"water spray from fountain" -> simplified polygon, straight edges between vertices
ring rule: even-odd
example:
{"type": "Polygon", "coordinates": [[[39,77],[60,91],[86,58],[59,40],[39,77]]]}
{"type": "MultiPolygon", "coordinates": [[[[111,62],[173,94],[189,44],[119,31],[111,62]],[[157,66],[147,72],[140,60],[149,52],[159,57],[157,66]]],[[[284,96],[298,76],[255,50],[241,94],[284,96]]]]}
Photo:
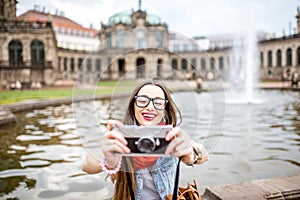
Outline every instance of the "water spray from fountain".
{"type": "Polygon", "coordinates": [[[261,103],[261,101],[255,98],[255,93],[254,91],[257,84],[259,75],[258,72],[258,58],[257,41],[256,34],[252,31],[248,31],[247,33],[237,36],[235,40],[229,61],[228,80],[229,87],[229,91],[227,94],[226,103],[239,104],[252,104],[261,103]]]}

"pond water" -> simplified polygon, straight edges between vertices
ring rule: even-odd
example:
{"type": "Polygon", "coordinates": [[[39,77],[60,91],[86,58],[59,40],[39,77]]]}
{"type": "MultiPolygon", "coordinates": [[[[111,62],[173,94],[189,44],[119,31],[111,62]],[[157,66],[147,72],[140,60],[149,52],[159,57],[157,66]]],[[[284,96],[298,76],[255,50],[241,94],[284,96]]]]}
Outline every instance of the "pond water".
{"type": "MultiPolygon", "coordinates": [[[[105,174],[87,175],[81,171],[81,165],[87,152],[90,151],[96,155],[98,150],[98,143],[106,121],[111,118],[121,119],[123,116],[126,99],[116,99],[112,103],[108,100],[104,100],[92,102],[82,102],[71,105],[64,105],[26,112],[17,113],[17,123],[1,126],[0,133],[1,158],[0,167],[0,199],[33,199],[109,199],[113,191],[113,186],[110,182],[105,180],[105,174]],[[74,116],[74,107],[76,111],[74,116]]],[[[187,92],[180,92],[173,94],[175,100],[181,99],[179,107],[183,110],[183,117],[182,128],[190,133],[194,139],[205,144],[210,152],[210,160],[204,164],[193,168],[182,165],[180,179],[180,184],[183,185],[195,179],[202,192],[208,186],[234,183],[249,180],[299,174],[300,170],[300,109],[299,92],[285,91],[262,91],[258,93],[263,102],[259,104],[226,104],[217,101],[213,102],[209,93],[192,94],[187,92]]]]}

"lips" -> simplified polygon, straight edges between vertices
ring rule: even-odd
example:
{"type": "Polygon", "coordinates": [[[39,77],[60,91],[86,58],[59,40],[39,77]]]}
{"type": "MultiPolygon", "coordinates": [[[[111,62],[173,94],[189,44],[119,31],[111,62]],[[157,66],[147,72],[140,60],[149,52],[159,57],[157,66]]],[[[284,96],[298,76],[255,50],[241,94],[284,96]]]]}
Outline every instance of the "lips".
{"type": "Polygon", "coordinates": [[[148,121],[150,121],[154,120],[154,119],[157,115],[153,113],[143,112],[145,113],[142,113],[143,118],[148,121]]]}

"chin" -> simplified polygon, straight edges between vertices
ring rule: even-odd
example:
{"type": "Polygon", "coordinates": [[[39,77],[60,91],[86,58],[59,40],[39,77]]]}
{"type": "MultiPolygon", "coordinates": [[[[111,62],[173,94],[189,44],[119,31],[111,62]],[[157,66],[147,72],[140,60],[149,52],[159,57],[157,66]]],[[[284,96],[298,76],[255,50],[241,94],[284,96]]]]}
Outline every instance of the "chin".
{"type": "Polygon", "coordinates": [[[143,121],[141,124],[145,126],[157,125],[159,123],[155,121],[143,121]]]}

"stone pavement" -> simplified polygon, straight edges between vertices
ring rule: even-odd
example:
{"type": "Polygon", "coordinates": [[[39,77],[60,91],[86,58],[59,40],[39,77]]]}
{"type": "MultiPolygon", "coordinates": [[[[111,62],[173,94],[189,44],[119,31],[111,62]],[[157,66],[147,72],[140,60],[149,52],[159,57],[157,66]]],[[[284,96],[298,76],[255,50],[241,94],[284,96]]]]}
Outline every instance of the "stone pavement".
{"type": "Polygon", "coordinates": [[[203,195],[202,196],[203,200],[241,200],[239,199],[248,200],[275,200],[292,199],[296,200],[296,199],[300,200],[300,174],[293,176],[289,176],[266,179],[257,180],[229,185],[223,185],[219,186],[207,187],[203,195]]]}
{"type": "Polygon", "coordinates": [[[282,83],[284,82],[267,82],[265,83],[259,83],[259,88],[264,89],[274,89],[291,90],[299,90],[300,92],[300,81],[298,87],[291,87],[291,84],[288,82],[282,83]]]}
{"type": "Polygon", "coordinates": [[[6,109],[2,107],[0,107],[0,125],[12,122],[15,122],[16,120],[16,119],[13,113],[8,109],[6,109]]]}

